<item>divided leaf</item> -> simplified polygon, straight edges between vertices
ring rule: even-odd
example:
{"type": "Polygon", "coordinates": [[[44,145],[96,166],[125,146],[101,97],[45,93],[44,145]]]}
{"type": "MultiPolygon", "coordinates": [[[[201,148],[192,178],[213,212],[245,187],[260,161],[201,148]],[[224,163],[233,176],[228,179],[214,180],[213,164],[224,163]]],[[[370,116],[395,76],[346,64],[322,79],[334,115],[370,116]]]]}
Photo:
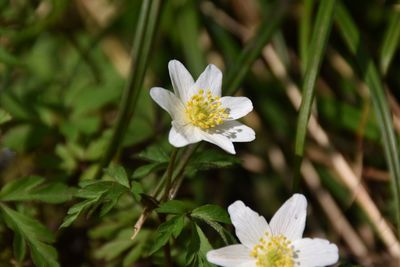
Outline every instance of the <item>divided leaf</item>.
{"type": "Polygon", "coordinates": [[[73,190],[64,184],[60,183],[53,183],[45,184],[45,179],[41,177],[35,176],[30,176],[25,178],[17,180],[12,181],[8,183],[1,189],[0,194],[0,200],[5,201],[19,201],[34,200],[41,201],[49,203],[61,203],[70,200],[72,197],[73,190]]]}
{"type": "Polygon", "coordinates": [[[189,211],[189,204],[186,202],[178,200],[171,200],[160,204],[160,206],[155,210],[159,213],[174,214],[183,214],[189,211]]]}
{"type": "Polygon", "coordinates": [[[167,243],[172,237],[177,238],[180,234],[183,229],[185,223],[185,219],[184,215],[178,215],[171,218],[159,226],[156,232],[156,237],[153,239],[155,240],[151,250],[150,251],[150,255],[156,252],[157,251],[167,243]]]}
{"type": "Polygon", "coordinates": [[[130,188],[129,180],[127,174],[125,170],[122,166],[116,165],[114,166],[110,166],[109,168],[105,169],[105,173],[112,177],[113,178],[119,183],[124,186],[128,188],[130,188]]]}
{"type": "Polygon", "coordinates": [[[193,223],[192,226],[192,235],[189,243],[188,250],[186,257],[186,266],[206,267],[210,267],[214,266],[207,261],[206,256],[207,252],[213,249],[209,242],[207,238],[201,229],[197,224],[193,223]]]}
{"type": "Polygon", "coordinates": [[[25,253],[24,243],[27,243],[30,249],[32,258],[36,266],[51,267],[56,267],[60,266],[57,261],[57,251],[51,246],[48,244],[54,242],[54,237],[52,233],[36,220],[26,215],[9,208],[5,205],[1,203],[0,209],[7,226],[13,230],[16,234],[14,242],[14,249],[17,259],[22,259],[25,253]]]}
{"type": "Polygon", "coordinates": [[[59,227],[66,227],[73,223],[80,214],[85,211],[93,212],[97,207],[101,206],[100,211],[100,216],[104,216],[106,214],[117,204],[120,197],[125,193],[129,192],[129,188],[117,182],[109,181],[91,181],[83,184],[81,189],[77,192],[76,197],[85,199],[85,200],[72,206],[68,211],[68,215],[64,219],[64,223],[59,227]]]}
{"type": "Polygon", "coordinates": [[[216,205],[207,204],[207,205],[202,206],[197,208],[192,211],[191,215],[192,217],[200,219],[204,221],[214,221],[228,224],[231,222],[228,214],[225,210],[220,207],[216,205]]]}

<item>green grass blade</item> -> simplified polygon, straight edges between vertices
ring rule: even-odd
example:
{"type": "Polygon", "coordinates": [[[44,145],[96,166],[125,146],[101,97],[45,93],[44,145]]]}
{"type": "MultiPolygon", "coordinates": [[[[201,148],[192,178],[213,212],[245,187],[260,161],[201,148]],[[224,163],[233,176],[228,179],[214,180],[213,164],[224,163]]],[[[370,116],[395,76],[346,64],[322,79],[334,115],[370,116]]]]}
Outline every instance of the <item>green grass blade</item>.
{"type": "MultiPolygon", "coordinates": [[[[301,158],[303,157],[306,132],[312,104],[313,100],[315,84],[320,67],[331,28],[333,17],[335,2],[335,0],[326,0],[320,2],[315,25],[310,46],[308,50],[307,63],[302,90],[302,100],[299,112],[299,116],[297,126],[295,146],[295,154],[298,162],[297,167],[300,167],[301,158]]],[[[300,176],[296,174],[292,190],[297,191],[299,182],[300,176]]]]}
{"type": "Polygon", "coordinates": [[[307,57],[310,40],[311,25],[312,21],[311,19],[312,17],[313,4],[314,0],[302,0],[303,4],[300,22],[299,37],[299,51],[300,55],[301,69],[304,74],[305,71],[307,66],[307,62],[308,58],[307,57]]]}
{"type": "Polygon", "coordinates": [[[243,50],[234,64],[228,71],[224,81],[224,90],[225,95],[231,95],[238,89],[240,82],[241,82],[251,66],[260,54],[265,45],[268,43],[280,24],[286,12],[289,1],[276,1],[276,4],[270,8],[270,14],[266,15],[263,20],[259,27],[259,29],[255,35],[252,40],[250,40],[243,50]]]}
{"type": "Polygon", "coordinates": [[[184,54],[187,61],[187,64],[192,72],[193,76],[198,77],[202,72],[206,66],[205,57],[204,53],[200,44],[199,35],[200,37],[200,29],[198,12],[197,5],[196,1],[188,1],[182,6],[177,19],[177,26],[179,30],[179,33],[184,54]]]}
{"type": "Polygon", "coordinates": [[[390,65],[396,50],[399,44],[400,38],[400,12],[396,10],[391,15],[389,27],[388,26],[387,30],[384,35],[384,38],[380,53],[380,66],[382,74],[386,74],[390,65]]]}
{"type": "Polygon", "coordinates": [[[340,32],[350,51],[354,54],[359,73],[364,80],[368,87],[370,92],[374,109],[381,132],[384,150],[390,173],[392,180],[392,186],[395,202],[398,231],[400,233],[400,176],[400,167],[398,146],[393,127],[392,120],[389,108],[384,92],[384,88],[377,69],[372,59],[368,54],[361,41],[360,33],[350,15],[342,4],[338,4],[336,11],[336,22],[338,25],[340,32]]]}
{"type": "Polygon", "coordinates": [[[159,20],[159,15],[161,7],[161,0],[147,0],[143,2],[137,27],[131,56],[134,60],[131,67],[131,71],[128,82],[121,99],[121,105],[111,140],[108,146],[95,176],[95,179],[99,178],[102,174],[103,168],[107,166],[115,154],[118,149],[130,120],[133,116],[143,82],[148,63],[150,49],[154,38],[155,30],[159,20]]]}

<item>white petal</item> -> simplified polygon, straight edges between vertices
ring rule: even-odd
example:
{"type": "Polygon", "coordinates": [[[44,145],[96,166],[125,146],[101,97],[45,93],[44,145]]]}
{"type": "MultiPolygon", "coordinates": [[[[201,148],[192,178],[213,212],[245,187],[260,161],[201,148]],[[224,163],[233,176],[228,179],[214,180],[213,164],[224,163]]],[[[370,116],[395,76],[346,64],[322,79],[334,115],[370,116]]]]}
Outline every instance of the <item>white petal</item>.
{"type": "Polygon", "coordinates": [[[271,232],[267,222],[264,217],[260,216],[259,214],[248,207],[244,205],[243,201],[236,201],[228,207],[228,211],[230,215],[231,221],[235,228],[236,234],[242,244],[251,250],[255,245],[259,243],[260,239],[264,236],[266,232],[271,232]]]}
{"type": "Polygon", "coordinates": [[[173,120],[171,129],[169,133],[169,141],[173,146],[177,147],[181,147],[185,146],[189,144],[196,143],[202,140],[202,137],[197,128],[189,124],[185,125],[181,125],[173,120]]]}
{"type": "Polygon", "coordinates": [[[221,96],[222,74],[222,73],[215,65],[211,64],[206,67],[206,68],[201,74],[195,83],[194,88],[197,91],[201,89],[205,91],[210,90],[213,96],[221,96]]]}
{"type": "Polygon", "coordinates": [[[189,100],[191,93],[191,91],[190,91],[194,84],[194,81],[191,75],[181,62],[177,60],[170,60],[168,66],[169,72],[171,80],[174,90],[175,94],[185,103],[189,100]]]}
{"type": "Polygon", "coordinates": [[[294,194],[291,198],[286,201],[274,215],[269,224],[273,235],[277,235],[281,234],[287,237],[288,239],[293,241],[301,238],[305,227],[306,216],[307,202],[306,198],[300,194],[294,194]]]}
{"type": "Polygon", "coordinates": [[[154,87],[150,89],[150,95],[155,102],[170,114],[171,117],[175,120],[182,120],[181,116],[182,117],[184,113],[184,106],[182,102],[170,91],[163,88],[158,87],[154,87]]]}
{"type": "Polygon", "coordinates": [[[321,239],[317,239],[303,238],[305,239],[300,239],[293,242],[293,245],[296,252],[296,261],[300,265],[295,265],[301,267],[306,267],[325,266],[335,264],[338,260],[339,256],[338,249],[336,245],[331,243],[327,240],[321,239]]]}
{"type": "Polygon", "coordinates": [[[249,142],[254,140],[255,138],[255,133],[253,129],[237,121],[225,121],[224,123],[215,127],[215,131],[219,132],[230,139],[233,142],[249,142]]]}
{"type": "Polygon", "coordinates": [[[212,130],[207,132],[205,131],[201,131],[202,137],[202,139],[206,141],[214,144],[218,146],[227,152],[232,154],[236,154],[234,147],[231,140],[225,136],[212,130]]]}
{"type": "Polygon", "coordinates": [[[255,267],[255,258],[250,256],[250,250],[242,245],[233,245],[225,247],[218,249],[209,251],[206,256],[208,261],[214,264],[225,267],[235,267],[244,266],[255,267]]]}
{"type": "Polygon", "coordinates": [[[232,120],[240,118],[246,115],[253,110],[253,106],[251,101],[249,98],[245,97],[230,97],[226,96],[221,98],[221,106],[225,108],[226,108],[229,113],[229,119],[232,120]]]}

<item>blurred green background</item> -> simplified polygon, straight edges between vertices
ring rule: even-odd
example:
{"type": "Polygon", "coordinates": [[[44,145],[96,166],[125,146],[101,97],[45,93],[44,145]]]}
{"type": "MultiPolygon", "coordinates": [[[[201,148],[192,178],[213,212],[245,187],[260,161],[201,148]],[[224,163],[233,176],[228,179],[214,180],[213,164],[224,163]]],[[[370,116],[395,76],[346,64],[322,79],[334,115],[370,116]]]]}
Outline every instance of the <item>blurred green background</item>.
{"type": "MultiPolygon", "coordinates": [[[[129,240],[134,224],[142,209],[140,193],[148,194],[156,185],[167,165],[172,148],[167,141],[171,118],[149,98],[149,89],[155,85],[171,89],[167,66],[170,59],[180,59],[196,79],[209,62],[224,70],[224,90],[249,97],[253,101],[254,111],[242,120],[258,133],[255,142],[235,144],[238,156],[231,156],[209,144],[203,144],[194,154],[188,164],[177,198],[194,207],[206,204],[217,204],[224,208],[239,198],[268,219],[290,195],[293,178],[300,172],[300,189],[310,201],[306,235],[328,239],[339,245],[342,266],[397,266],[400,253],[399,236],[396,229],[396,188],[399,160],[397,140],[400,132],[400,54],[397,50],[400,33],[400,5],[395,1],[336,1],[333,12],[324,24],[318,24],[317,15],[323,1],[209,0],[200,1],[178,0],[165,1],[159,5],[159,18],[150,18],[145,24],[155,23],[154,38],[150,38],[148,63],[138,65],[139,54],[131,53],[139,22],[146,1],[102,0],[0,0],[0,184],[0,266],[34,266],[33,260],[44,264],[46,256],[64,266],[163,266],[163,253],[149,254],[153,231],[159,223],[157,216],[149,218],[137,239],[129,240]],[[112,154],[113,164],[124,167],[135,199],[124,191],[106,192],[101,196],[77,189],[93,180],[107,151],[118,115],[122,108],[128,81],[141,66],[145,69],[144,81],[136,90],[138,103],[129,103],[131,112],[124,121],[124,134],[117,139],[116,153],[112,154]],[[310,127],[304,147],[303,166],[297,170],[296,145],[298,106],[314,57],[321,50],[317,72],[310,127]],[[89,207],[74,213],[76,221],[67,227],[59,229],[69,209],[80,202],[89,207]],[[319,29],[328,31],[326,44],[313,51],[313,37],[323,36],[319,29]],[[96,198],[103,199],[96,204],[81,201],[96,198]],[[263,29],[270,30],[270,38],[263,36],[263,29]]],[[[170,244],[175,266],[185,266],[185,251],[190,234],[188,230],[170,244]]],[[[222,247],[223,243],[211,225],[200,224],[212,247],[222,247]]],[[[100,178],[104,182],[116,175],[114,170],[100,178]]],[[[51,259],[48,266],[58,266],[51,259]]],[[[114,185],[104,184],[105,191],[114,185]]]]}

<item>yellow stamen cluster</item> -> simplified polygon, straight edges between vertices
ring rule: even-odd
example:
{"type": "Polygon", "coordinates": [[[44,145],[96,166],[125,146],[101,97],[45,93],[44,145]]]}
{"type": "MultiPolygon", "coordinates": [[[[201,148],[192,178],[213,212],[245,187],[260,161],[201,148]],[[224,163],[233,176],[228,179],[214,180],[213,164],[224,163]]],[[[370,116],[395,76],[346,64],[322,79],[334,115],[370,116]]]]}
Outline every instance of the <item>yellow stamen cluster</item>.
{"type": "Polygon", "coordinates": [[[226,109],[221,107],[220,97],[212,95],[211,91],[204,92],[204,90],[199,90],[199,92],[191,97],[191,98],[186,104],[186,114],[188,118],[192,125],[199,127],[203,129],[208,129],[216,126],[222,123],[229,115],[226,109]]]}
{"type": "Polygon", "coordinates": [[[267,232],[266,234],[266,238],[261,238],[259,244],[255,245],[250,255],[256,258],[256,267],[293,267],[295,264],[294,259],[295,255],[291,241],[282,235],[273,236],[267,232]]]}

